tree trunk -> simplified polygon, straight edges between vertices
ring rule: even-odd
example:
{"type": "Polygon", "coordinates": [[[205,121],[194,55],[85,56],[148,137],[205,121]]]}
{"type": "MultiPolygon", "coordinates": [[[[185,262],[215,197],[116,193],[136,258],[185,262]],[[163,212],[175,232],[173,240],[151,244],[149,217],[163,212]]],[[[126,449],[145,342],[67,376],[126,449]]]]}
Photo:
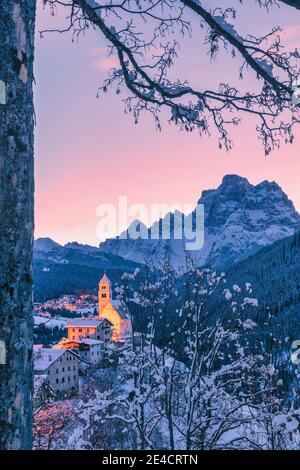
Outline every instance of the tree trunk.
{"type": "Polygon", "coordinates": [[[6,363],[0,365],[0,449],[29,449],[32,445],[32,350],[33,331],[32,308],[32,249],[34,224],[33,219],[33,196],[34,188],[33,165],[33,141],[34,115],[32,86],[33,76],[35,11],[35,0],[1,0],[0,6],[0,86],[2,91],[0,105],[0,212],[1,216],[0,227],[0,347],[6,350],[6,363]],[[6,90],[4,94],[4,83],[6,90]]]}

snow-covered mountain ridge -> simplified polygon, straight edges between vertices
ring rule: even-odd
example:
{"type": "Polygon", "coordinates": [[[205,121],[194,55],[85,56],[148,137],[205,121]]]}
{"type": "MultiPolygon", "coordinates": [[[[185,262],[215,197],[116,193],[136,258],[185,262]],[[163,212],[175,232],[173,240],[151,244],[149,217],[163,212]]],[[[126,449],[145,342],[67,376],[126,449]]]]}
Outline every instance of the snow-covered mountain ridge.
{"type": "MultiPolygon", "coordinates": [[[[204,204],[204,245],[202,249],[190,252],[200,265],[208,265],[212,267],[225,267],[243,259],[254,253],[264,246],[291,235],[300,229],[300,217],[293,204],[276,182],[264,181],[254,186],[245,178],[235,175],[226,175],[218,188],[203,191],[198,203],[204,204]]],[[[107,253],[140,263],[144,263],[148,261],[159,263],[164,257],[168,256],[172,264],[177,265],[184,263],[185,255],[185,239],[181,240],[174,239],[171,234],[171,240],[157,239],[126,239],[119,237],[107,240],[100,245],[100,249],[103,253],[107,253]]],[[[183,223],[188,220],[183,215],[183,223]]],[[[163,219],[160,219],[159,224],[163,224],[163,219]]]]}

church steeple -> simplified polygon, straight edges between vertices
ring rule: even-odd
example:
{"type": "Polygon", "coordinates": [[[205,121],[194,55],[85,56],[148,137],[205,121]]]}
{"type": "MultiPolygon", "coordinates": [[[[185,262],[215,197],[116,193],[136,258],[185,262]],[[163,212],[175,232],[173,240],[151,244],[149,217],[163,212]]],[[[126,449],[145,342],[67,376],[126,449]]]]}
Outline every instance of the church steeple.
{"type": "Polygon", "coordinates": [[[98,314],[100,317],[102,313],[105,308],[110,302],[112,299],[112,289],[111,282],[107,276],[105,271],[104,274],[99,283],[98,296],[98,314]]]}

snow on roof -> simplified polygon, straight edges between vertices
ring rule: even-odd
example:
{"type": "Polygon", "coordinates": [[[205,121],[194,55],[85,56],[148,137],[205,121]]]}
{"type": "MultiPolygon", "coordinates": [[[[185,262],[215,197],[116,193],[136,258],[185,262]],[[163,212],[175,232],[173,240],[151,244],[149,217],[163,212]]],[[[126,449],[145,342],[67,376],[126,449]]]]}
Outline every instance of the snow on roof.
{"type": "Polygon", "coordinates": [[[118,312],[122,318],[123,319],[129,319],[129,312],[127,307],[124,302],[123,302],[119,300],[112,300],[111,303],[114,309],[118,311],[118,312]]]}
{"type": "Polygon", "coordinates": [[[88,344],[92,345],[101,344],[103,343],[103,341],[97,340],[90,338],[82,338],[80,341],[81,344],[88,344]]]}
{"type": "Polygon", "coordinates": [[[65,353],[65,350],[54,349],[50,348],[40,348],[34,355],[34,370],[37,371],[44,371],[48,369],[61,355],[65,353]]]}
{"type": "Polygon", "coordinates": [[[103,343],[103,341],[94,339],[92,338],[82,338],[80,339],[68,339],[62,340],[59,344],[63,345],[66,344],[73,343],[84,344],[88,344],[92,345],[101,344],[103,343]]]}
{"type": "Polygon", "coordinates": [[[45,371],[59,358],[64,354],[67,352],[77,355],[71,351],[68,351],[63,349],[41,348],[36,351],[34,355],[34,370],[37,372],[41,371],[45,371]]]}
{"type": "Polygon", "coordinates": [[[107,277],[105,273],[104,274],[102,278],[101,278],[100,282],[109,282],[107,283],[111,284],[111,282],[108,277],[107,277]]]}
{"type": "Polygon", "coordinates": [[[77,319],[73,319],[66,325],[67,329],[69,327],[90,327],[97,328],[103,321],[103,319],[87,318],[88,319],[79,318],[77,319]]]}

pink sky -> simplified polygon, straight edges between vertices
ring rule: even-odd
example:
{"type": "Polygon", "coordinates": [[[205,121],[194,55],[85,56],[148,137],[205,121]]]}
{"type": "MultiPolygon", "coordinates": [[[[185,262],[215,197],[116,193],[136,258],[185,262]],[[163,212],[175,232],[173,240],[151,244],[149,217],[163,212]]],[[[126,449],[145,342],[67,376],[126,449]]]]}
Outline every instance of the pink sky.
{"type": "MultiPolygon", "coordinates": [[[[36,237],[48,236],[61,243],[76,241],[95,245],[99,243],[96,234],[97,219],[96,208],[101,203],[116,203],[120,195],[127,195],[130,203],[182,203],[195,204],[203,189],[213,188],[219,185],[224,174],[236,173],[246,177],[254,184],[264,180],[275,180],[294,202],[300,212],[300,195],[299,182],[300,166],[299,153],[300,131],[294,145],[282,146],[281,150],[266,158],[254,130],[255,123],[248,119],[234,131],[234,149],[228,153],[219,150],[213,138],[200,138],[197,133],[185,134],[163,120],[163,132],[156,131],[151,116],[143,116],[139,124],[135,126],[131,116],[124,115],[122,100],[111,91],[96,100],[97,87],[102,83],[113,60],[106,57],[106,44],[101,36],[93,31],[77,43],[72,43],[69,35],[48,35],[42,40],[37,36],[35,76],[37,83],[35,95],[38,122],[36,132],[36,237]]],[[[197,46],[190,40],[184,55],[189,73],[189,78],[197,83],[211,83],[230,71],[231,58],[225,58],[211,65],[206,57],[198,56],[197,46]]],[[[275,9],[270,16],[255,17],[255,27],[262,32],[268,26],[279,23],[287,28],[286,41],[290,47],[296,47],[300,42],[299,28],[300,12],[286,8],[279,10],[275,9]]],[[[47,12],[38,11],[38,30],[54,23],[47,12]]],[[[249,24],[249,11],[245,10],[242,17],[242,28],[249,24]]]]}

